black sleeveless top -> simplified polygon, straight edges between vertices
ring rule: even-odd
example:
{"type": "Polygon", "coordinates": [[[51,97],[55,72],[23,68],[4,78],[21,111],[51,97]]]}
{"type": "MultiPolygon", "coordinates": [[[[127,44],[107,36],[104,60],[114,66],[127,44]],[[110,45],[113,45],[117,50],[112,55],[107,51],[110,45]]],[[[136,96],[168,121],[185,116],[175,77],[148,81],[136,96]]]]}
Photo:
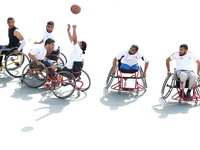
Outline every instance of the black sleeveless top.
{"type": "Polygon", "coordinates": [[[19,29],[14,26],[13,28],[8,30],[9,43],[8,46],[9,48],[14,47],[18,47],[19,45],[19,39],[15,36],[14,35],[14,31],[17,29],[19,29]]]}

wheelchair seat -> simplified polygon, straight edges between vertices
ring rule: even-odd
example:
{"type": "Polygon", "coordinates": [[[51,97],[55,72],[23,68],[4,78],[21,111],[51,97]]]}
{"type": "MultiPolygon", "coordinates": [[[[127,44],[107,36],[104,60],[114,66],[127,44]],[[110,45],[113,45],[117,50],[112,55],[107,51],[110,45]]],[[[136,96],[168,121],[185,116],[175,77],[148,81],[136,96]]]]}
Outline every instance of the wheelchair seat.
{"type": "Polygon", "coordinates": [[[76,78],[80,76],[81,74],[81,73],[83,66],[83,61],[79,61],[81,62],[74,62],[72,70],[72,73],[75,77],[76,78]]]}
{"type": "Polygon", "coordinates": [[[123,69],[118,69],[123,73],[133,73],[138,72],[138,69],[129,70],[123,69]]]}

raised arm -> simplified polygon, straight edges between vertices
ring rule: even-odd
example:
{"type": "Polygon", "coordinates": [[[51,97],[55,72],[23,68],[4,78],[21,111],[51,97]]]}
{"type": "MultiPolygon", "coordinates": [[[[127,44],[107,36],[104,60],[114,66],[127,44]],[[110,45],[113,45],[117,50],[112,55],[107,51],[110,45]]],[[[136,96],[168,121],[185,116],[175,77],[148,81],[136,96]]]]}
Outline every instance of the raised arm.
{"type": "Polygon", "coordinates": [[[73,36],[74,46],[77,42],[77,36],[76,29],[76,25],[73,25],[73,36]]]}
{"type": "Polygon", "coordinates": [[[146,71],[149,65],[149,61],[147,62],[145,62],[144,70],[143,75],[144,79],[146,76],[146,71]]]}
{"type": "Polygon", "coordinates": [[[171,58],[169,56],[166,60],[166,65],[168,74],[167,72],[168,77],[169,76],[171,76],[170,65],[171,58]]]}
{"type": "Polygon", "coordinates": [[[40,42],[34,42],[34,44],[41,44],[45,41],[44,40],[43,38],[40,42]]]}
{"type": "Polygon", "coordinates": [[[73,38],[70,32],[70,24],[68,24],[68,29],[67,30],[69,39],[72,43],[73,39],[73,38]]]}

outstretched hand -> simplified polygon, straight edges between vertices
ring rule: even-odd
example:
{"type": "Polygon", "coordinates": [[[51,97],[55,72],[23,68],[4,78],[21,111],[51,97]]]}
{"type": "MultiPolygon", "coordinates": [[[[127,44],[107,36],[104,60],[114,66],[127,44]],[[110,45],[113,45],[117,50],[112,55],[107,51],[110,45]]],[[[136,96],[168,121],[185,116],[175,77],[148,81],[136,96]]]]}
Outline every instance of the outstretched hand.
{"type": "Polygon", "coordinates": [[[75,25],[71,26],[74,28],[72,29],[76,29],[77,26],[75,25]]]}
{"type": "Polygon", "coordinates": [[[70,24],[68,24],[68,28],[67,30],[69,33],[70,29],[70,24]]]}

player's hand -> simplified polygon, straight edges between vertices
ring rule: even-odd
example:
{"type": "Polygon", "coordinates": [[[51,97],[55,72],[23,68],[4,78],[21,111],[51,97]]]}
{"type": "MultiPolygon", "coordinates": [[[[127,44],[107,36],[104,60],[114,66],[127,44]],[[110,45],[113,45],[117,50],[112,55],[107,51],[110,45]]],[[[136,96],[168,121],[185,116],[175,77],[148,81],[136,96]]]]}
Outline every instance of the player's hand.
{"type": "Polygon", "coordinates": [[[69,33],[70,29],[70,24],[68,24],[68,28],[67,30],[69,33]]]}
{"type": "Polygon", "coordinates": [[[39,42],[34,42],[34,44],[39,44],[39,42]]]}
{"type": "Polygon", "coordinates": [[[171,76],[171,72],[170,71],[166,74],[170,77],[171,76]]]}
{"type": "Polygon", "coordinates": [[[56,68],[55,64],[53,64],[52,69],[55,70],[56,68]]]}
{"type": "Polygon", "coordinates": [[[143,72],[143,77],[146,78],[146,72],[143,72]]]}
{"type": "Polygon", "coordinates": [[[17,50],[15,50],[13,51],[15,55],[19,54],[19,51],[17,50]]]}
{"type": "Polygon", "coordinates": [[[113,77],[115,73],[115,69],[112,69],[111,74],[113,77]]]}
{"type": "Polygon", "coordinates": [[[74,30],[77,26],[75,25],[74,25],[72,26],[74,30]]]}
{"type": "Polygon", "coordinates": [[[43,64],[39,61],[38,61],[35,63],[39,66],[43,64]]]}

